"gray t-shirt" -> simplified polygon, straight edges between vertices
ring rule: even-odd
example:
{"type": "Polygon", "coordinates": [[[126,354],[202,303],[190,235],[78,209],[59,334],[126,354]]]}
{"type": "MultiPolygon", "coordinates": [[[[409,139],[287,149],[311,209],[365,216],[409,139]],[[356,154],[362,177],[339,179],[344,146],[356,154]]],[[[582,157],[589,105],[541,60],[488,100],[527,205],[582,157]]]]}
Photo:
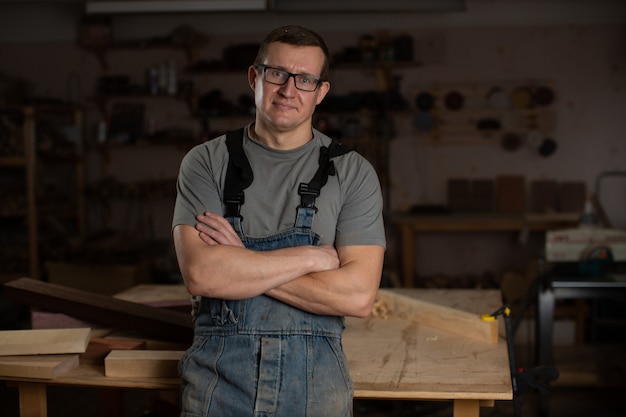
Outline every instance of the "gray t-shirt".
{"type": "MultiPolygon", "coordinates": [[[[297,192],[300,183],[311,181],[318,167],[319,148],[330,144],[330,138],[315,130],[313,139],[303,146],[293,150],[283,151],[270,148],[250,138],[248,125],[245,129],[243,147],[254,174],[254,181],[245,191],[245,202],[241,209],[244,229],[247,235],[255,237],[267,236],[293,227],[300,198],[297,192]]],[[[333,158],[337,174],[329,177],[315,203],[318,210],[314,217],[312,229],[321,237],[321,243],[333,245],[337,247],[351,245],[386,245],[382,213],[382,196],[377,175],[371,164],[355,151],[333,158]]],[[[183,224],[194,226],[197,222],[195,215],[208,211],[223,214],[224,183],[228,162],[228,153],[224,135],[196,146],[188,152],[181,163],[177,186],[177,195],[172,226],[183,224]]]]}

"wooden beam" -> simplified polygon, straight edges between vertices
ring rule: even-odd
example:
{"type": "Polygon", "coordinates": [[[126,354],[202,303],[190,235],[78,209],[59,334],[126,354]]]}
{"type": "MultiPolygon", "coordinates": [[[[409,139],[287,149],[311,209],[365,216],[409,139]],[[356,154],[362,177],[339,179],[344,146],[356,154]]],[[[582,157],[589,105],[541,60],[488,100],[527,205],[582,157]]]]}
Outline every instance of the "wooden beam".
{"type": "Polygon", "coordinates": [[[29,330],[12,330],[0,331],[0,356],[21,355],[58,354],[84,353],[89,342],[90,332],[90,328],[80,328],[76,329],[51,329],[29,330]]]}
{"type": "MultiPolygon", "coordinates": [[[[447,331],[458,335],[493,344],[498,343],[498,326],[497,321],[483,321],[480,315],[418,299],[394,292],[381,289],[378,293],[377,300],[374,307],[374,315],[382,318],[386,315],[397,318],[406,318],[429,326],[447,331]]],[[[492,313],[489,311],[484,314],[492,313]]]]}
{"type": "Polygon", "coordinates": [[[138,377],[161,378],[174,378],[179,377],[177,367],[180,359],[184,351],[117,350],[116,350],[112,350],[105,359],[105,375],[108,377],[138,377]]]}
{"type": "Polygon", "coordinates": [[[151,335],[165,340],[189,343],[193,340],[193,323],[190,315],[117,299],[107,296],[27,278],[21,278],[4,284],[3,295],[8,299],[50,311],[60,312],[80,319],[109,326],[138,331],[146,335],[151,335]]]}
{"type": "Polygon", "coordinates": [[[85,352],[81,357],[81,363],[90,363],[98,365],[102,365],[106,356],[113,350],[141,350],[146,349],[147,344],[145,340],[106,338],[93,338],[92,336],[85,352]]]}
{"type": "Polygon", "coordinates": [[[71,355],[47,355],[25,356],[10,356],[0,357],[0,375],[7,377],[14,377],[40,379],[53,379],[63,374],[79,365],[79,354],[71,355]]]}

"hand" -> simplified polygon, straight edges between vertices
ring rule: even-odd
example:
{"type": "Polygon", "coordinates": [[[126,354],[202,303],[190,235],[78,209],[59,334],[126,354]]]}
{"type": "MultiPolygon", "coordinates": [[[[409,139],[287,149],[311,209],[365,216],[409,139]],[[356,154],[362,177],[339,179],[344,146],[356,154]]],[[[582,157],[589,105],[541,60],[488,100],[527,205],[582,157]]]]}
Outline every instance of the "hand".
{"type": "Polygon", "coordinates": [[[198,222],[195,227],[202,241],[209,245],[217,245],[221,244],[244,247],[244,246],[240,239],[228,221],[224,217],[214,213],[206,212],[203,214],[197,215],[196,218],[198,222]]]}
{"type": "Polygon", "coordinates": [[[312,272],[320,272],[328,270],[338,269],[340,266],[340,261],[337,250],[334,246],[330,245],[322,245],[314,248],[318,250],[320,264],[319,268],[312,272]]]}

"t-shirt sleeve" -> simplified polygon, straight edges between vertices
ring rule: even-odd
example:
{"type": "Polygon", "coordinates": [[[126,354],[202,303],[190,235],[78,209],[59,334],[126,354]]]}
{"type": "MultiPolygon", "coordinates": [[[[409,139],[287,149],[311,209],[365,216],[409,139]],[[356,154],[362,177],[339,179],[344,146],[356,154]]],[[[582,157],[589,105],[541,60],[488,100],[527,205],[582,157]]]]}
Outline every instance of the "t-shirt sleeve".
{"type": "Polygon", "coordinates": [[[197,223],[195,216],[208,210],[222,215],[223,210],[219,188],[220,173],[215,173],[215,165],[212,161],[209,147],[203,144],[193,148],[186,154],[181,163],[176,185],[177,192],[172,223],[172,228],[180,224],[185,224],[193,226],[197,223]]]}
{"type": "Polygon", "coordinates": [[[337,162],[337,171],[346,173],[341,175],[342,187],[345,188],[344,200],[338,220],[335,241],[336,246],[361,245],[378,245],[386,247],[386,243],[383,216],[383,202],[379,179],[372,165],[363,157],[352,151],[337,162]]]}

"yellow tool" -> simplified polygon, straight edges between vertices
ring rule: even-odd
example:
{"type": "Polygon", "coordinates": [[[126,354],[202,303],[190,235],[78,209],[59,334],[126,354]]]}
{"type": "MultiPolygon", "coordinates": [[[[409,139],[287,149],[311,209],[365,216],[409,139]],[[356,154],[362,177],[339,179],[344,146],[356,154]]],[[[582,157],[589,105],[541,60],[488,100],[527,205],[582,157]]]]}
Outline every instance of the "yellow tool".
{"type": "Polygon", "coordinates": [[[510,307],[506,306],[503,306],[502,308],[495,312],[491,314],[483,314],[481,317],[483,321],[492,321],[496,320],[497,316],[497,315],[502,314],[506,317],[510,316],[511,311],[510,307]]]}

